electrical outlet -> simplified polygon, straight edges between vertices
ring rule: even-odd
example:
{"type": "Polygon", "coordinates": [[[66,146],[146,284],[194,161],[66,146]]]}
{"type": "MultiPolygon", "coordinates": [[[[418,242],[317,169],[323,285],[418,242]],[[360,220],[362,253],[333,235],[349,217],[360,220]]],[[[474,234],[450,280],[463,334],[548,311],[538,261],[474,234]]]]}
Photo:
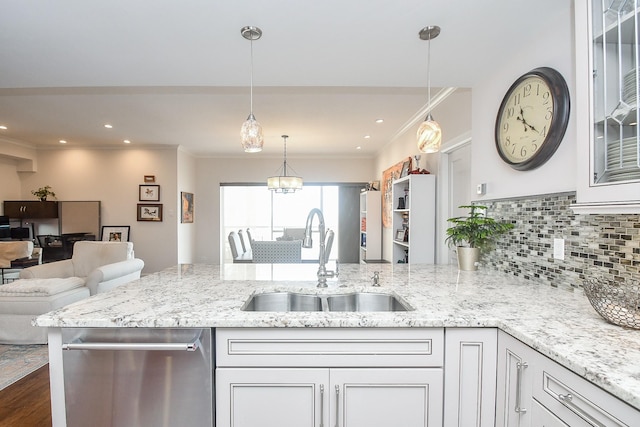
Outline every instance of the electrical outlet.
{"type": "Polygon", "coordinates": [[[564,239],[560,238],[554,238],[554,243],[553,247],[554,251],[553,256],[555,259],[564,260],[564,239]]]}

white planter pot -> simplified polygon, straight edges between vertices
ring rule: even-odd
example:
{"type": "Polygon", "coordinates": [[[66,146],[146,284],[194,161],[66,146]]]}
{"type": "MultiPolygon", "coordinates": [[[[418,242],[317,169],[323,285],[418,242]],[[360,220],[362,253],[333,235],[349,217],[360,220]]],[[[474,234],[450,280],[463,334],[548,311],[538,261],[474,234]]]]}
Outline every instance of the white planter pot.
{"type": "Polygon", "coordinates": [[[477,270],[479,258],[480,258],[480,248],[457,247],[457,251],[458,265],[460,270],[467,271],[473,271],[477,270]]]}

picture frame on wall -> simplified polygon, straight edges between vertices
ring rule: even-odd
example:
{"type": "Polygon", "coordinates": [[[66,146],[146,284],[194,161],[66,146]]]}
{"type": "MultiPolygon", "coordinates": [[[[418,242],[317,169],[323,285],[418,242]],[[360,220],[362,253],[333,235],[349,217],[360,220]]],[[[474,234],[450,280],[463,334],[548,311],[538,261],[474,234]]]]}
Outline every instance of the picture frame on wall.
{"type": "Polygon", "coordinates": [[[181,192],[181,223],[194,223],[194,194],[187,192],[181,192]]]}
{"type": "Polygon", "coordinates": [[[144,177],[143,179],[145,183],[155,183],[155,176],[153,175],[144,175],[144,177]]]}
{"type": "Polygon", "coordinates": [[[137,221],[152,221],[161,222],[163,215],[163,204],[152,204],[142,203],[137,205],[137,221]]]}
{"type": "Polygon", "coordinates": [[[102,226],[101,235],[101,241],[122,242],[128,242],[130,234],[130,226],[102,226]]]}
{"type": "Polygon", "coordinates": [[[139,185],[139,201],[160,201],[160,185],[144,185],[139,185]]]}
{"type": "Polygon", "coordinates": [[[411,160],[408,160],[403,163],[402,168],[400,174],[400,178],[404,177],[408,175],[411,168],[411,160]]]}

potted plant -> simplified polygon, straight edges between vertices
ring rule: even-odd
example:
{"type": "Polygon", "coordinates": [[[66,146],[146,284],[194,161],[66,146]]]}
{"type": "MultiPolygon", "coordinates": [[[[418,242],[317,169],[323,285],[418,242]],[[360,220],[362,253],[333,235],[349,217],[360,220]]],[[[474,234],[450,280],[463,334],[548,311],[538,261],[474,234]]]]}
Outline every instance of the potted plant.
{"type": "Polygon", "coordinates": [[[37,190],[33,190],[30,192],[41,200],[39,201],[46,201],[48,196],[56,197],[55,192],[52,191],[52,187],[48,185],[46,185],[46,186],[38,188],[37,190]]]}
{"type": "Polygon", "coordinates": [[[446,220],[453,225],[446,230],[447,236],[446,241],[450,247],[455,246],[457,249],[458,263],[460,270],[476,270],[481,253],[488,251],[492,246],[498,236],[514,228],[512,223],[499,222],[492,218],[486,216],[486,206],[478,205],[464,205],[458,207],[469,209],[469,212],[467,216],[456,217],[446,220]]]}

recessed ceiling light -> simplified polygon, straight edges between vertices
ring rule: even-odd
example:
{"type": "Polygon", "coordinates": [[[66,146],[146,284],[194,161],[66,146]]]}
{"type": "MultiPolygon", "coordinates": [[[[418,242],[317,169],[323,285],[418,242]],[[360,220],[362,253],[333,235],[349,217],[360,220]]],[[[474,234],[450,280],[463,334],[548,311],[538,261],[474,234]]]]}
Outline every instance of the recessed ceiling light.
{"type": "Polygon", "coordinates": [[[68,143],[67,142],[66,140],[59,140],[59,143],[64,144],[68,143]]]}
{"type": "Polygon", "coordinates": [[[370,135],[366,135],[365,134],[364,139],[369,139],[372,137],[370,135]]]}
{"type": "Polygon", "coordinates": [[[110,124],[105,124],[104,127],[108,129],[112,129],[114,127],[110,124]]]}
{"type": "Polygon", "coordinates": [[[361,150],[362,147],[361,146],[357,146],[356,148],[357,150],[361,150]]]}
{"type": "Polygon", "coordinates": [[[378,123],[382,123],[385,121],[382,119],[376,119],[375,122],[378,123]]]}
{"type": "Polygon", "coordinates": [[[126,144],[130,144],[132,142],[129,140],[125,139],[123,142],[126,144]]]}
{"type": "Polygon", "coordinates": [[[0,129],[2,130],[6,130],[8,129],[7,126],[3,125],[0,125],[0,129]]]}

